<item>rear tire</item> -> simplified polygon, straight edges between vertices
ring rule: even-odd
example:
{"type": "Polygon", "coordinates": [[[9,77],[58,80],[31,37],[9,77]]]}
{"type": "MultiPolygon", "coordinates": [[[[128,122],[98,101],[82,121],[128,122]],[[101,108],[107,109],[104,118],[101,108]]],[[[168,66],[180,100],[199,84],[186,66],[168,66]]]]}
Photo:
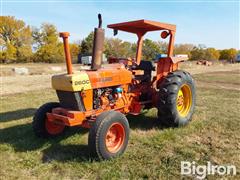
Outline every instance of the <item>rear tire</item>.
{"type": "Polygon", "coordinates": [[[51,122],[50,123],[47,119],[46,113],[52,112],[52,109],[55,108],[60,107],[60,104],[56,102],[51,102],[43,105],[37,110],[33,118],[33,120],[32,124],[33,130],[36,136],[45,138],[50,137],[56,136],[62,134],[65,129],[65,126],[63,125],[55,124],[51,122]]]}
{"type": "Polygon", "coordinates": [[[95,122],[90,129],[89,134],[88,140],[88,144],[90,152],[91,157],[96,158],[101,160],[105,160],[113,158],[123,154],[127,146],[129,137],[129,124],[127,118],[122,113],[115,111],[106,111],[108,112],[104,112],[98,116],[95,122]]]}
{"type": "Polygon", "coordinates": [[[195,105],[195,84],[193,79],[189,73],[184,71],[178,70],[179,71],[170,72],[164,79],[160,85],[159,91],[158,110],[158,118],[160,123],[165,126],[170,126],[174,127],[183,126],[187,124],[188,124],[192,117],[194,111],[195,105]]]}

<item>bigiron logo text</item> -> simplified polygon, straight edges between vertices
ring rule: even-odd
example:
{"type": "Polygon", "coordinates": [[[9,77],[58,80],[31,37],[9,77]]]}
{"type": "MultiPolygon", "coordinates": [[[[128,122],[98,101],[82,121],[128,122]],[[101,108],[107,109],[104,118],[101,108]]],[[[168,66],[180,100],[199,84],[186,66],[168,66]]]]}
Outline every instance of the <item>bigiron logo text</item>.
{"type": "Polygon", "coordinates": [[[228,175],[232,176],[236,175],[236,166],[232,165],[215,165],[211,164],[208,160],[207,165],[197,165],[195,161],[191,162],[187,161],[181,161],[181,175],[185,175],[197,177],[195,178],[200,179],[205,179],[207,175],[227,176],[228,175]]]}

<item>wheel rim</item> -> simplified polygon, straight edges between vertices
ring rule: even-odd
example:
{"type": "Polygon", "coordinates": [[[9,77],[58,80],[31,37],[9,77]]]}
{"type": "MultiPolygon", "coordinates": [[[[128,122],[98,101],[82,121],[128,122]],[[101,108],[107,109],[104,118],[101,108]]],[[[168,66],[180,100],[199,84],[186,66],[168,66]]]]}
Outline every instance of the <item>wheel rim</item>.
{"type": "Polygon", "coordinates": [[[113,123],[109,128],[106,135],[105,141],[107,150],[112,153],[117,153],[115,152],[119,151],[122,146],[124,142],[125,136],[125,131],[123,125],[119,123],[113,123]]]}
{"type": "Polygon", "coordinates": [[[190,110],[192,103],[192,95],[190,86],[186,84],[185,84],[183,85],[182,85],[178,92],[176,105],[177,107],[178,113],[181,115],[179,116],[185,117],[187,116],[190,110]]]}
{"type": "Polygon", "coordinates": [[[47,119],[45,121],[45,125],[46,129],[49,134],[54,135],[61,133],[64,129],[65,126],[60,124],[57,124],[52,122],[47,119]]]}

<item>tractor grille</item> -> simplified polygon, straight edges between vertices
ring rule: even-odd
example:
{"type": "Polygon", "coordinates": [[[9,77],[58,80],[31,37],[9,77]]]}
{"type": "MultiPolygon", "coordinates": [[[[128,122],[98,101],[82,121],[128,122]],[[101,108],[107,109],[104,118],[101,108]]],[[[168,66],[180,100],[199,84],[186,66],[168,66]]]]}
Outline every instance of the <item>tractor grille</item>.
{"type": "Polygon", "coordinates": [[[57,94],[61,107],[71,110],[81,111],[85,111],[85,109],[82,98],[80,94],[80,92],[74,92],[62,91],[56,90],[57,94]]]}

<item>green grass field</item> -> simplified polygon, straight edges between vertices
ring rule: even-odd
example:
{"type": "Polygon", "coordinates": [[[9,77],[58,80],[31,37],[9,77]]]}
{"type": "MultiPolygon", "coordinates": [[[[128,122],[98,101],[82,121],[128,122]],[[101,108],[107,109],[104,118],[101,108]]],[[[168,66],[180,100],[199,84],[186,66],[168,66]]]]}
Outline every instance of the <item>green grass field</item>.
{"type": "MultiPolygon", "coordinates": [[[[225,176],[225,178],[240,179],[240,116],[239,112],[240,98],[240,90],[235,88],[240,86],[240,77],[239,72],[218,72],[205,74],[194,75],[197,86],[197,103],[195,113],[192,121],[188,126],[181,128],[163,128],[158,126],[156,122],[156,110],[152,109],[136,117],[129,116],[131,131],[129,144],[127,150],[124,155],[118,158],[108,161],[99,162],[90,160],[88,154],[87,140],[88,134],[87,130],[79,128],[70,128],[63,136],[52,139],[39,139],[35,137],[32,131],[31,126],[32,117],[37,107],[46,102],[58,100],[54,91],[50,89],[43,90],[4,96],[1,97],[0,120],[0,179],[30,179],[34,178],[43,179],[90,179],[94,178],[107,179],[137,179],[141,178],[164,179],[180,179],[180,161],[194,161],[198,164],[205,165],[208,160],[213,164],[222,165],[236,165],[238,171],[236,176],[225,176]]],[[[208,176],[208,179],[215,179],[219,176],[208,176]]]]}

